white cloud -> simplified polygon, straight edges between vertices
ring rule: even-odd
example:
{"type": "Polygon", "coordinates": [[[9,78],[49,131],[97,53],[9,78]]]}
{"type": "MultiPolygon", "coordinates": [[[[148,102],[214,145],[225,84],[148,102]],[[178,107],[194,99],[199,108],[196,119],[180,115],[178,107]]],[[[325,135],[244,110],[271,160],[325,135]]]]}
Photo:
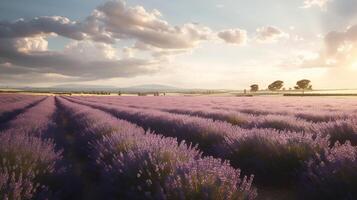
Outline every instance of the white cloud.
{"type": "Polygon", "coordinates": [[[276,42],[280,39],[289,37],[289,35],[278,28],[273,26],[266,26],[257,29],[257,41],[263,43],[271,43],[276,42]]]}
{"type": "MultiPolygon", "coordinates": [[[[66,80],[95,80],[107,78],[130,77],[156,73],[171,61],[177,55],[190,52],[202,42],[215,39],[219,37],[227,43],[239,45],[245,44],[247,40],[247,31],[239,29],[229,29],[220,31],[214,33],[210,28],[196,23],[186,23],[179,25],[174,25],[163,19],[162,14],[157,10],[147,10],[141,6],[129,6],[122,0],[107,2],[98,7],[87,17],[80,21],[74,21],[62,16],[42,16],[31,19],[21,19],[14,21],[0,21],[0,60],[2,76],[11,75],[14,79],[30,74],[35,77],[42,77],[46,78],[53,77],[66,80]],[[53,51],[48,48],[48,43],[46,39],[49,35],[54,36],[61,36],[72,40],[61,50],[53,51]],[[129,47],[117,48],[117,44],[122,41],[129,47]]],[[[275,39],[279,38],[280,33],[271,33],[271,36],[264,36],[275,39]]]]}
{"type": "Polygon", "coordinates": [[[355,44],[357,41],[357,25],[353,25],[355,26],[349,26],[347,29],[347,30],[340,32],[336,31],[332,31],[328,33],[325,37],[325,41],[327,49],[327,52],[329,55],[337,53],[340,48],[346,47],[346,45],[355,45],[355,44]]]}
{"type": "Polygon", "coordinates": [[[119,59],[116,54],[116,50],[109,45],[90,41],[75,41],[71,43],[62,51],[53,51],[49,50],[37,51],[35,49],[41,47],[35,41],[39,38],[26,38],[26,40],[20,39],[22,43],[20,50],[18,47],[18,39],[0,39],[0,57],[1,69],[2,75],[15,75],[39,73],[47,74],[52,73],[66,76],[79,77],[79,79],[90,80],[119,77],[131,77],[143,74],[154,73],[158,71],[162,63],[159,59],[149,58],[127,58],[119,59]],[[3,63],[10,63],[10,67],[6,65],[3,63]]]}
{"type": "Polygon", "coordinates": [[[323,9],[326,8],[326,4],[332,0],[304,0],[304,3],[303,8],[310,8],[316,6],[323,9]]]}
{"type": "Polygon", "coordinates": [[[85,60],[93,60],[91,61],[100,60],[113,60],[118,58],[117,51],[115,48],[108,44],[95,42],[89,40],[85,40],[83,41],[74,41],[65,46],[64,53],[65,53],[72,56],[72,57],[79,58],[85,60]]]}
{"type": "Polygon", "coordinates": [[[289,64],[293,66],[302,67],[314,68],[318,67],[343,68],[350,68],[357,63],[357,25],[350,27],[343,31],[332,31],[327,34],[324,38],[325,44],[325,48],[319,52],[314,54],[318,56],[313,57],[298,55],[293,59],[289,61],[294,60],[298,62],[291,62],[287,61],[287,65],[289,64]]]}
{"type": "Polygon", "coordinates": [[[242,45],[246,43],[247,41],[247,31],[239,29],[229,29],[221,31],[218,33],[218,37],[225,41],[225,42],[233,44],[242,45]]]}
{"type": "Polygon", "coordinates": [[[157,72],[167,62],[167,58],[177,54],[189,51],[202,41],[210,39],[211,32],[209,28],[197,24],[189,23],[178,26],[173,26],[161,18],[162,14],[157,10],[147,11],[141,6],[130,7],[122,0],[110,1],[95,9],[92,14],[80,22],[72,21],[66,17],[52,16],[36,17],[30,20],[20,19],[12,22],[6,21],[0,21],[0,60],[2,73],[17,77],[26,74],[31,74],[39,78],[39,74],[55,75],[62,78],[75,77],[77,79],[90,80],[119,77],[129,77],[157,72]],[[73,39],[62,51],[52,51],[48,49],[48,42],[45,38],[50,35],[57,35],[73,39]],[[138,46],[124,48],[118,53],[113,45],[120,40],[134,41],[138,46]],[[134,51],[148,51],[149,55],[142,58],[133,56],[134,51]]]}
{"type": "Polygon", "coordinates": [[[105,26],[106,30],[112,34],[114,38],[123,39],[129,38],[161,48],[166,49],[178,49],[193,48],[201,41],[209,39],[211,32],[210,28],[191,23],[188,23],[181,26],[173,26],[161,18],[161,14],[158,10],[149,11],[145,10],[142,6],[128,7],[124,1],[118,0],[120,1],[110,1],[97,8],[92,17],[96,19],[103,26],[105,26]]]}
{"type": "Polygon", "coordinates": [[[32,37],[38,35],[44,34],[55,33],[62,36],[78,40],[85,38],[85,34],[81,31],[78,23],[70,20],[68,18],[59,16],[44,16],[42,17],[37,17],[30,20],[19,19],[15,21],[11,22],[3,21],[0,22],[0,38],[28,37],[32,37]]]}
{"type": "Polygon", "coordinates": [[[41,51],[46,51],[48,47],[48,41],[46,40],[42,37],[36,37],[30,38],[26,37],[24,38],[20,38],[15,40],[15,47],[18,51],[23,52],[41,51]]]}
{"type": "Polygon", "coordinates": [[[92,40],[104,42],[109,43],[114,43],[116,38],[112,38],[111,34],[106,31],[104,27],[98,25],[96,19],[90,16],[82,22],[71,21],[71,20],[65,17],[59,16],[42,16],[40,17],[36,17],[30,20],[20,19],[11,22],[7,21],[0,21],[0,38],[7,38],[30,37],[34,37],[40,35],[56,34],[64,37],[76,40],[92,39],[92,40]]]}

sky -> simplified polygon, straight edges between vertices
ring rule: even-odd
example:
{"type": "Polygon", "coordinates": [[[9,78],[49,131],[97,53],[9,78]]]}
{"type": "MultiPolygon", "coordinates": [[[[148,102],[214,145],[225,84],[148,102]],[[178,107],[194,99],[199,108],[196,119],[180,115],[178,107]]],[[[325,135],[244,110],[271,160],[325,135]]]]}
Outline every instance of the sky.
{"type": "Polygon", "coordinates": [[[0,0],[0,86],[24,86],[45,87],[66,84],[108,85],[122,87],[145,84],[162,84],[185,88],[236,89],[246,89],[252,84],[259,84],[260,88],[266,88],[268,84],[276,80],[283,80],[286,88],[294,87],[297,80],[310,79],[314,88],[357,88],[357,4],[357,0],[183,0],[177,1],[155,0],[63,0],[59,1],[37,0],[0,0]]]}

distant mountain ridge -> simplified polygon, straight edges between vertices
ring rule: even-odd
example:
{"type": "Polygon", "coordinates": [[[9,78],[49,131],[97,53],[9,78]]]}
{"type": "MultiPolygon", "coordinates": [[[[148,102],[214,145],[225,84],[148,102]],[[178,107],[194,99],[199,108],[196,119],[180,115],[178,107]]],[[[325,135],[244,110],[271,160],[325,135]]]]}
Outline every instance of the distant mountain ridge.
{"type": "Polygon", "coordinates": [[[156,89],[171,90],[175,90],[180,89],[182,88],[178,88],[173,86],[164,85],[156,84],[149,84],[145,85],[139,85],[122,88],[125,89],[156,89]]]}
{"type": "Polygon", "coordinates": [[[99,85],[94,85],[78,84],[64,84],[60,85],[56,85],[49,88],[70,88],[68,89],[73,88],[116,88],[116,87],[108,85],[107,86],[99,85]]]}
{"type": "Polygon", "coordinates": [[[58,90],[68,90],[77,91],[86,90],[84,91],[93,90],[105,90],[112,91],[133,92],[168,92],[179,91],[186,90],[184,89],[171,86],[159,84],[148,84],[140,85],[125,87],[119,87],[107,85],[96,85],[76,84],[64,84],[62,85],[58,85],[50,87],[51,89],[58,90]]]}
{"type": "MultiPolygon", "coordinates": [[[[166,92],[171,93],[180,92],[178,93],[187,92],[205,92],[211,89],[188,88],[182,88],[168,85],[160,84],[147,84],[130,86],[126,87],[122,87],[110,85],[102,85],[80,84],[73,84],[63,84],[46,87],[40,87],[22,86],[13,87],[7,86],[2,88],[6,89],[10,89],[9,88],[21,90],[25,91],[52,92],[110,92],[115,93],[119,92],[130,93],[137,93],[142,92],[140,93],[166,92]]],[[[215,89],[217,91],[227,91],[223,89],[220,90],[215,89]]]]}

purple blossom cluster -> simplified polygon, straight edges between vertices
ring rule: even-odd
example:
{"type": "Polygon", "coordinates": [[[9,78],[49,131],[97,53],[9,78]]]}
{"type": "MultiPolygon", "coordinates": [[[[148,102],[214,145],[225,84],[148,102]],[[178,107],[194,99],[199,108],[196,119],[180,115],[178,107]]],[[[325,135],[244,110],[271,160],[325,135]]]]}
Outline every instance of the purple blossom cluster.
{"type": "Polygon", "coordinates": [[[20,95],[22,96],[17,96],[13,98],[7,96],[3,99],[1,100],[0,105],[0,123],[3,123],[9,120],[13,117],[25,110],[35,105],[45,98],[44,97],[36,96],[28,96],[20,95]]]}
{"type": "Polygon", "coordinates": [[[0,156],[1,160],[0,165],[0,199],[32,199],[42,191],[45,191],[47,186],[41,183],[55,173],[60,172],[58,164],[62,157],[60,151],[55,151],[55,145],[53,141],[44,137],[52,125],[51,119],[55,109],[54,102],[54,98],[47,98],[16,117],[16,118],[5,124],[6,129],[0,132],[0,156]]]}
{"type": "Polygon", "coordinates": [[[357,102],[351,98],[314,98],[256,97],[252,98],[224,97],[102,97],[91,96],[53,97],[14,95],[1,95],[0,102],[0,199],[52,199],[56,197],[68,199],[206,199],[257,199],[257,188],[261,199],[357,199],[357,170],[357,102]],[[69,181],[58,180],[58,176],[62,176],[69,181]],[[63,161],[67,170],[63,176],[63,161]],[[53,196],[53,192],[60,193],[70,192],[53,196]]]}
{"type": "Polygon", "coordinates": [[[296,131],[307,131],[312,124],[311,122],[300,119],[293,116],[277,114],[272,114],[257,116],[252,114],[248,114],[223,110],[222,111],[218,110],[209,109],[205,110],[195,110],[189,109],[162,109],[165,111],[172,113],[183,114],[185,115],[196,116],[213,119],[214,120],[226,121],[234,125],[237,125],[243,128],[249,129],[252,128],[270,128],[279,130],[296,131]]]}
{"type": "Polygon", "coordinates": [[[156,132],[166,136],[178,138],[180,141],[185,140],[191,143],[198,144],[199,148],[206,153],[207,152],[211,152],[213,146],[222,142],[228,133],[237,133],[241,128],[222,121],[215,121],[211,119],[207,119],[193,116],[182,115],[169,113],[156,110],[147,110],[123,107],[124,106],[109,105],[98,102],[91,102],[71,99],[71,101],[79,103],[103,110],[116,116],[121,119],[127,120],[140,126],[148,130],[150,129],[156,132]]]}
{"type": "Polygon", "coordinates": [[[341,144],[337,142],[332,148],[326,149],[324,153],[320,154],[313,159],[307,162],[307,169],[302,179],[301,187],[302,191],[302,198],[315,199],[357,199],[357,193],[356,189],[357,181],[357,147],[348,142],[341,144]]]}
{"type": "Polygon", "coordinates": [[[104,101],[107,103],[119,104],[128,107],[144,108],[167,109],[182,109],[182,108],[190,110],[213,110],[235,112],[256,115],[285,115],[294,116],[309,121],[318,122],[335,120],[340,119],[346,119],[356,115],[357,109],[354,109],[357,105],[353,98],[332,98],[328,99],[324,98],[303,98],[277,97],[273,98],[269,97],[241,98],[237,97],[155,97],[155,99],[148,97],[107,97],[103,98],[99,97],[86,97],[85,100],[95,100],[104,101]]]}
{"type": "Polygon", "coordinates": [[[171,99],[161,100],[157,103],[149,98],[138,100],[134,98],[119,98],[107,97],[103,98],[95,97],[75,97],[68,100],[108,112],[119,118],[127,120],[148,130],[152,130],[163,135],[177,138],[194,144],[198,144],[198,148],[203,151],[205,155],[211,155],[229,160],[234,167],[242,169],[243,174],[254,174],[256,183],[262,186],[293,187],[301,181],[300,177],[307,172],[307,163],[327,151],[338,141],[344,143],[349,140],[355,145],[356,130],[354,113],[337,110],[330,106],[319,105],[322,109],[318,112],[310,109],[294,111],[296,106],[285,107],[285,112],[275,113],[271,112],[256,114],[230,111],[208,108],[208,105],[195,107],[191,105],[184,105],[185,101],[179,102],[172,102],[171,99]]]}
{"type": "Polygon", "coordinates": [[[324,151],[329,145],[329,141],[327,137],[315,136],[311,134],[305,134],[290,132],[283,132],[270,129],[255,129],[243,130],[238,133],[232,133],[225,138],[225,143],[217,147],[217,152],[222,158],[230,160],[233,166],[239,166],[245,173],[253,173],[256,177],[256,182],[260,184],[272,186],[272,185],[281,186],[293,185],[298,182],[298,178],[304,171],[304,163],[316,155],[324,151]]]}
{"type": "Polygon", "coordinates": [[[346,141],[350,141],[355,147],[357,144],[357,118],[355,117],[350,117],[352,118],[344,119],[340,119],[333,121],[317,123],[313,124],[313,126],[309,130],[313,133],[320,134],[324,136],[329,136],[331,144],[332,145],[336,143],[336,142],[345,143],[346,141]]]}
{"type": "Polygon", "coordinates": [[[33,135],[39,137],[48,137],[48,135],[42,135],[45,134],[49,134],[51,128],[55,126],[55,123],[53,118],[56,108],[55,103],[53,97],[48,97],[37,105],[26,110],[26,112],[17,115],[15,119],[8,122],[3,125],[9,129],[7,131],[17,132],[17,133],[33,135]]]}
{"type": "Polygon", "coordinates": [[[166,136],[174,137],[191,143],[198,144],[198,148],[203,151],[206,155],[218,156],[222,158],[230,160],[233,166],[242,169],[244,174],[256,174],[257,183],[262,184],[291,184],[296,183],[295,179],[303,170],[304,162],[308,160],[314,155],[322,150],[329,145],[328,138],[319,135],[299,132],[293,132],[281,131],[273,129],[255,128],[251,127],[248,129],[238,127],[226,122],[192,116],[175,114],[154,110],[141,110],[133,108],[128,108],[100,103],[88,102],[80,101],[71,99],[72,101],[80,103],[100,109],[113,114],[118,117],[155,131],[166,136]]]}
{"type": "Polygon", "coordinates": [[[80,134],[82,138],[87,138],[92,160],[102,172],[103,182],[107,185],[106,189],[109,190],[106,194],[111,195],[117,198],[132,199],[238,199],[254,199],[256,196],[256,192],[252,185],[253,177],[240,178],[240,171],[231,167],[228,163],[221,160],[210,157],[202,157],[201,153],[194,147],[187,146],[184,142],[178,143],[176,139],[167,137],[167,138],[144,131],[143,129],[126,121],[117,119],[101,111],[88,108],[88,107],[60,99],[61,104],[76,122],[77,126],[82,130],[80,134]]]}
{"type": "Polygon", "coordinates": [[[34,98],[30,96],[21,95],[13,94],[2,94],[0,99],[0,103],[2,104],[13,103],[21,101],[27,98],[34,98]]]}
{"type": "MultiPolygon", "coordinates": [[[[259,109],[242,108],[238,109],[234,107],[228,109],[218,108],[214,108],[214,106],[197,104],[202,99],[197,99],[196,101],[190,100],[188,105],[179,97],[175,97],[175,99],[168,99],[165,101],[162,100],[158,103],[149,99],[141,100],[128,98],[130,99],[113,99],[107,96],[104,102],[111,105],[116,106],[135,108],[139,110],[158,110],[178,114],[194,116],[228,122],[234,125],[249,129],[252,128],[269,128],[281,130],[301,132],[299,131],[311,132],[311,128],[316,129],[318,124],[322,124],[332,122],[338,120],[347,120],[356,118],[355,113],[350,111],[343,111],[336,109],[322,109],[318,110],[318,108],[302,110],[301,108],[297,109],[288,105],[273,108],[275,110],[263,111],[268,109],[258,104],[259,109]],[[276,111],[283,109],[285,111],[276,111]]],[[[103,102],[103,99],[96,97],[88,97],[82,99],[93,102],[103,102]]],[[[319,104],[315,106],[324,107],[319,104]]]]}
{"type": "Polygon", "coordinates": [[[39,138],[23,134],[19,134],[15,132],[7,132],[5,133],[1,133],[0,140],[0,156],[2,159],[0,166],[0,175],[2,178],[0,193],[0,197],[6,199],[6,198],[13,199],[31,199],[41,187],[45,187],[45,185],[41,185],[41,179],[44,179],[54,173],[56,173],[56,164],[61,158],[60,152],[55,152],[53,142],[48,140],[42,140],[39,138]]]}

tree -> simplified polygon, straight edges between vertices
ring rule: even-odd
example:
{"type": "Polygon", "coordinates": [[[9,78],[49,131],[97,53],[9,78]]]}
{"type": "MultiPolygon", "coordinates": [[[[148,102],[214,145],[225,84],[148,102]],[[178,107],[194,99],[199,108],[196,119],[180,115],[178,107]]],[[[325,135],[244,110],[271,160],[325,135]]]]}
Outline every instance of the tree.
{"type": "Polygon", "coordinates": [[[278,80],[276,81],[275,81],[268,86],[268,88],[270,91],[274,91],[279,90],[283,87],[283,83],[285,82],[278,80]]]}
{"type": "Polygon", "coordinates": [[[260,89],[259,88],[258,84],[254,84],[249,87],[251,88],[250,91],[252,92],[256,92],[260,89]]]}
{"type": "Polygon", "coordinates": [[[305,90],[312,90],[312,86],[311,83],[310,85],[311,81],[306,79],[303,79],[299,81],[298,80],[295,87],[293,88],[298,89],[302,89],[303,93],[304,93],[305,90]]]}

